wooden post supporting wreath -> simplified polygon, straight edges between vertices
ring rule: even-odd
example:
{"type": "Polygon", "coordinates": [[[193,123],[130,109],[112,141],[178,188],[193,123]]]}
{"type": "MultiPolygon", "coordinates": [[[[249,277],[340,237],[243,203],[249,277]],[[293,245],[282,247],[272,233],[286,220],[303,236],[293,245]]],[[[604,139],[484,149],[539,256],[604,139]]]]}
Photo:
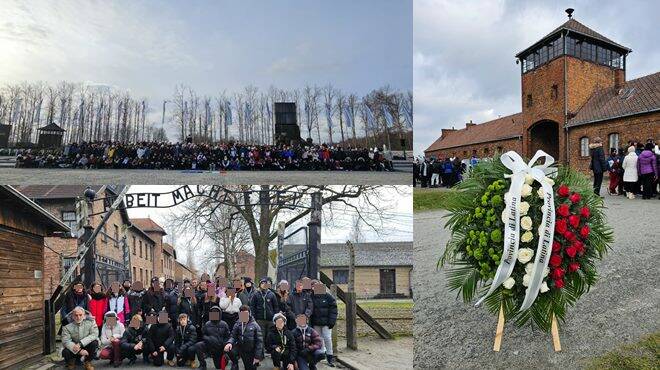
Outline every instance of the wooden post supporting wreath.
{"type": "Polygon", "coordinates": [[[495,336],[495,340],[493,350],[499,352],[500,350],[503,333],[504,325],[505,321],[504,314],[503,303],[500,307],[499,316],[496,332],[495,336]]]}
{"type": "Polygon", "coordinates": [[[561,345],[558,330],[558,324],[555,316],[553,313],[552,317],[551,332],[553,341],[553,345],[555,352],[560,352],[561,350],[561,345]]]}

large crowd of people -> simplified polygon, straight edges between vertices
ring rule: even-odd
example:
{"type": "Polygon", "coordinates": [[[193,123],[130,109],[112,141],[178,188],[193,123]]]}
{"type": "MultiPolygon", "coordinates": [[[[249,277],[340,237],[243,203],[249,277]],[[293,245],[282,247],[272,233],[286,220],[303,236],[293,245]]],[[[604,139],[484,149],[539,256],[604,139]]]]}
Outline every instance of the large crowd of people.
{"type": "Polygon", "coordinates": [[[223,171],[238,170],[334,170],[357,171],[393,171],[391,151],[383,151],[376,148],[346,148],[321,144],[283,145],[258,145],[235,143],[202,144],[189,142],[181,143],[157,142],[124,143],[100,141],[67,144],[62,149],[52,150],[26,149],[18,154],[16,166],[26,168],[67,168],[90,169],[151,169],[223,171]]]}
{"type": "Polygon", "coordinates": [[[213,281],[205,273],[200,279],[186,280],[178,283],[171,279],[152,278],[147,289],[138,281],[115,282],[106,291],[101,283],[96,282],[86,289],[81,282],[75,282],[66,296],[61,310],[62,324],[62,353],[68,369],[74,369],[77,364],[83,364],[86,370],[93,370],[93,361],[97,359],[106,360],[116,368],[126,362],[133,365],[140,355],[144,364],[199,367],[205,370],[208,357],[216,369],[224,369],[231,363],[231,370],[239,370],[239,360],[245,369],[256,369],[266,356],[270,356],[275,369],[300,370],[316,369],[317,364],[325,358],[328,366],[335,367],[333,353],[331,331],[337,320],[337,304],[335,298],[325,291],[325,284],[306,278],[296,281],[292,290],[284,279],[274,287],[269,277],[263,277],[255,288],[251,278],[247,277],[227,283],[217,278],[213,281]]]}
{"type": "Polygon", "coordinates": [[[471,166],[475,165],[478,161],[478,157],[474,156],[472,158],[462,160],[458,157],[450,157],[442,159],[438,157],[422,158],[421,160],[416,158],[413,163],[413,186],[416,187],[418,182],[424,188],[429,187],[433,188],[438,187],[450,187],[461,181],[466,170],[471,166]]]}

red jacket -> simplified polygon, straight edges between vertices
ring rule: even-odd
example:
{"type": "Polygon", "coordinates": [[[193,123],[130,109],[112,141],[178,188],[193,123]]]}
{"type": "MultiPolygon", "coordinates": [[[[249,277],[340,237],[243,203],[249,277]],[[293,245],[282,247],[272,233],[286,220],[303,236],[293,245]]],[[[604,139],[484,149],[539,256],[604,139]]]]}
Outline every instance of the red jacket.
{"type": "Polygon", "coordinates": [[[94,316],[96,323],[99,327],[103,325],[104,316],[108,309],[108,297],[104,297],[100,299],[96,299],[90,298],[88,305],[88,309],[91,315],[94,316]]]}

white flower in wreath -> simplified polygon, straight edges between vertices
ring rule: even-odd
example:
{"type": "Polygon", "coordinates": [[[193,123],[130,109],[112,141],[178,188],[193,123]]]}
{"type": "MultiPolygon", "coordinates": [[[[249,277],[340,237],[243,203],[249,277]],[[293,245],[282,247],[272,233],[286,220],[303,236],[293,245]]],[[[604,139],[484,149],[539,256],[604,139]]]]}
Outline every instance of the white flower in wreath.
{"type": "Polygon", "coordinates": [[[531,279],[532,276],[528,274],[527,274],[523,276],[523,283],[522,281],[523,286],[528,287],[530,287],[529,286],[531,279]]]}
{"type": "Polygon", "coordinates": [[[529,203],[524,201],[520,203],[520,215],[522,216],[526,215],[530,207],[529,203]]]}
{"type": "Polygon", "coordinates": [[[549,286],[548,288],[547,282],[544,281],[541,285],[540,289],[540,293],[544,293],[548,291],[549,291],[549,286]]]}
{"type": "Polygon", "coordinates": [[[550,186],[554,186],[555,183],[554,180],[549,177],[546,176],[543,180],[543,182],[544,182],[550,185],[550,186]]]}
{"type": "Polygon", "coordinates": [[[532,223],[532,219],[528,216],[525,216],[521,218],[521,223],[520,221],[521,227],[525,230],[531,230],[533,225],[532,223]]]}
{"type": "Polygon", "coordinates": [[[541,187],[537,190],[537,194],[539,198],[543,199],[545,196],[545,192],[543,187],[541,187]]]}
{"type": "Polygon", "coordinates": [[[533,175],[527,174],[525,176],[525,184],[532,185],[534,181],[533,175]]]}
{"type": "Polygon", "coordinates": [[[530,231],[526,231],[521,237],[521,241],[524,243],[526,243],[530,242],[533,238],[533,233],[530,231]]]}
{"type": "Polygon", "coordinates": [[[530,185],[526,184],[523,184],[522,187],[521,193],[522,197],[526,197],[530,195],[531,195],[533,189],[530,185]]]}
{"type": "MultiPolygon", "coordinates": [[[[532,275],[534,263],[527,263],[525,266],[525,270],[526,274],[532,275]]],[[[549,274],[549,268],[547,267],[545,267],[543,276],[545,277],[546,276],[549,274]]]]}
{"type": "Polygon", "coordinates": [[[509,204],[510,206],[511,200],[511,196],[509,192],[506,192],[504,195],[505,204],[508,206],[509,204]]]}
{"type": "Polygon", "coordinates": [[[501,218],[503,223],[506,224],[508,220],[508,212],[506,208],[502,211],[502,213],[501,218]]]}
{"type": "Polygon", "coordinates": [[[525,264],[529,262],[532,258],[534,254],[534,250],[533,250],[529,248],[521,248],[518,250],[518,254],[517,258],[520,263],[525,264]]]}
{"type": "Polygon", "coordinates": [[[502,283],[503,285],[506,289],[510,289],[515,285],[515,281],[513,277],[510,277],[502,283]]]}

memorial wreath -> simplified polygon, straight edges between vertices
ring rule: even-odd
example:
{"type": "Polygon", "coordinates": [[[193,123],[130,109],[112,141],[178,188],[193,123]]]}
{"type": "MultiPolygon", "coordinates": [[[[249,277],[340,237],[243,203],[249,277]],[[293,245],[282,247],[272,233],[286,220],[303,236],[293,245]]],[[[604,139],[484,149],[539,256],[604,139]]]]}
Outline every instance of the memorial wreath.
{"type": "Polygon", "coordinates": [[[475,296],[481,296],[476,305],[484,304],[490,312],[502,315],[508,321],[512,320],[520,326],[527,324],[548,332],[555,318],[564,322],[567,307],[573,305],[596,282],[597,274],[595,262],[604,256],[613,238],[604,216],[602,199],[594,194],[589,178],[567,166],[553,166],[554,159],[540,150],[527,164],[516,152],[510,151],[492,159],[482,161],[471,169],[464,180],[453,188],[451,196],[443,197],[442,208],[449,211],[447,226],[451,232],[451,237],[438,264],[446,268],[448,288],[458,293],[466,303],[472,302],[475,296]]]}

